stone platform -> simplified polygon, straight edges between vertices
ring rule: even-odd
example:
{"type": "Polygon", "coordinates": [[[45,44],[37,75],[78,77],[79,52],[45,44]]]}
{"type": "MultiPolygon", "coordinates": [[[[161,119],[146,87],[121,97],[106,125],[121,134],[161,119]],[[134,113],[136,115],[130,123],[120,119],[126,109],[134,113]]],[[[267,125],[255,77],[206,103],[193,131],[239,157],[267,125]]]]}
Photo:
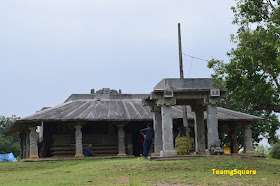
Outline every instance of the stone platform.
{"type": "Polygon", "coordinates": [[[177,160],[192,159],[202,157],[217,157],[217,158],[221,157],[225,157],[244,158],[256,157],[265,158],[264,154],[247,154],[243,153],[245,154],[231,154],[215,155],[199,155],[195,154],[191,155],[180,155],[168,157],[164,157],[158,156],[149,157],[150,160],[158,161],[171,160],[177,160]]]}
{"type": "Polygon", "coordinates": [[[53,161],[70,160],[77,160],[94,159],[114,159],[119,158],[117,159],[123,158],[121,159],[126,158],[136,158],[133,156],[128,155],[126,156],[103,156],[87,157],[55,157],[45,158],[29,159],[23,159],[19,161],[28,162],[32,162],[49,161],[53,161]]]}
{"type": "MultiPolygon", "coordinates": [[[[195,154],[189,155],[180,155],[168,157],[154,156],[148,157],[149,160],[157,161],[174,160],[178,160],[191,159],[203,157],[217,157],[215,158],[223,157],[227,157],[232,158],[230,157],[239,158],[245,158],[256,157],[265,158],[264,154],[249,154],[243,153],[245,154],[233,154],[213,155],[199,155],[195,154]]],[[[94,160],[95,159],[117,159],[132,158],[136,158],[135,156],[131,156],[127,155],[128,156],[107,156],[87,157],[56,157],[46,158],[28,159],[24,159],[20,161],[27,162],[33,162],[48,161],[52,161],[71,160],[81,160],[90,159],[94,160]]]]}

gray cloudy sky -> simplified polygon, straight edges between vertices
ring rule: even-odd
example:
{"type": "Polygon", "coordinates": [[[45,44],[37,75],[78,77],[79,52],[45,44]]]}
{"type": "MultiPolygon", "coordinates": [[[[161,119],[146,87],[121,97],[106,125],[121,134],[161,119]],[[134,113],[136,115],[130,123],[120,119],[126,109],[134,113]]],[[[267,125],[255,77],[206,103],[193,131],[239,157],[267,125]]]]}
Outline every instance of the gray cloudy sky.
{"type": "MultiPolygon", "coordinates": [[[[63,102],[71,93],[89,93],[92,88],[96,90],[106,87],[116,89],[121,89],[125,93],[149,93],[160,80],[167,77],[179,77],[177,31],[177,23],[181,22],[182,32],[183,52],[195,56],[205,59],[215,58],[227,60],[226,52],[233,46],[230,42],[230,34],[235,33],[236,27],[231,24],[233,15],[230,9],[234,2],[233,0],[202,0],[198,1],[182,0],[143,0],[139,1],[125,0],[47,0],[43,1],[33,0],[2,0],[0,4],[0,72],[0,115],[9,116],[13,114],[22,117],[29,115],[45,106],[53,106],[63,102]]],[[[207,69],[206,62],[193,59],[184,56],[184,67],[185,77],[210,77],[211,70],[207,69]]]]}

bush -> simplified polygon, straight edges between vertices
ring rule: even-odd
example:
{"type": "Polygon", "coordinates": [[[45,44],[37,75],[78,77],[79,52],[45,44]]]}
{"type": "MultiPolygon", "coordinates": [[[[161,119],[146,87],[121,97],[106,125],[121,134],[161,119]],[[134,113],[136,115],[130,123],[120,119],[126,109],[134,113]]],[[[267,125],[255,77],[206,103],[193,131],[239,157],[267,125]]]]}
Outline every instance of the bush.
{"type": "Polygon", "coordinates": [[[17,119],[19,119],[19,118],[15,116],[9,117],[5,117],[0,115],[0,154],[3,154],[13,152],[14,155],[17,156],[20,154],[20,141],[19,134],[18,132],[10,136],[6,137],[5,134],[17,119]]]}
{"type": "Polygon", "coordinates": [[[271,149],[267,146],[261,145],[259,145],[254,148],[254,153],[261,153],[265,155],[267,157],[268,157],[271,149]]]}
{"type": "Polygon", "coordinates": [[[276,159],[280,159],[280,143],[275,143],[277,144],[272,145],[272,150],[271,148],[270,155],[271,157],[276,159]]]}
{"type": "MultiPolygon", "coordinates": [[[[12,152],[15,156],[19,156],[20,152],[20,143],[17,141],[13,141],[8,138],[10,137],[6,137],[0,134],[0,154],[4,154],[12,152]]],[[[18,135],[17,133],[16,135],[18,135]]]]}
{"type": "Polygon", "coordinates": [[[177,150],[177,154],[180,155],[186,155],[190,150],[192,146],[193,140],[192,138],[184,136],[178,136],[177,138],[176,136],[175,145],[175,149],[177,150]]]}

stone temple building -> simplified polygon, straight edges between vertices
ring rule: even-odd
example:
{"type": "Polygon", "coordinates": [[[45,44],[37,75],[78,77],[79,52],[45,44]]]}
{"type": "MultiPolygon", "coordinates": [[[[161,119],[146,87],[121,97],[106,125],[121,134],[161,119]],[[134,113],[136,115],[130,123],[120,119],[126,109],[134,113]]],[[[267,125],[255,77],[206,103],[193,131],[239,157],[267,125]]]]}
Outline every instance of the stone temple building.
{"type": "Polygon", "coordinates": [[[130,155],[139,156],[141,147],[139,130],[146,127],[147,123],[153,123],[155,132],[155,137],[152,151],[154,156],[176,156],[176,152],[174,149],[174,140],[183,124],[182,115],[182,105],[187,105],[187,117],[190,124],[190,136],[195,139],[195,153],[200,154],[211,153],[212,149],[220,147],[220,137],[225,132],[231,141],[231,153],[238,153],[236,129],[243,128],[245,132],[244,141],[244,149],[246,153],[252,152],[252,132],[249,126],[262,119],[258,117],[222,108],[216,107],[219,100],[226,97],[226,89],[214,89],[212,79],[164,79],[158,83],[150,94],[123,94],[119,91],[104,88],[96,92],[93,90],[88,94],[73,94],[63,103],[53,107],[45,108],[30,116],[17,120],[7,133],[8,136],[16,132],[20,132],[21,159],[70,156],[80,157],[83,156],[83,150],[90,142],[93,146],[93,151],[99,156],[126,156],[130,155]],[[39,138],[37,131],[39,126],[39,138]]]}

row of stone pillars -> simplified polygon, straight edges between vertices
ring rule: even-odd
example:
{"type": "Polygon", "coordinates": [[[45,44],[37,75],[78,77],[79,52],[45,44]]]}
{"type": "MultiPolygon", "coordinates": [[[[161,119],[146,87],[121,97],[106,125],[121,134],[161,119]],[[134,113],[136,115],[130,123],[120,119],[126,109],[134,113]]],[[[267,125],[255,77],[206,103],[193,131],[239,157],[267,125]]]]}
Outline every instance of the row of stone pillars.
{"type": "MultiPolygon", "coordinates": [[[[252,130],[250,129],[250,125],[244,125],[243,130],[244,128],[243,145],[244,149],[244,153],[253,153],[252,135],[252,130]]],[[[239,150],[238,145],[237,139],[237,135],[235,129],[236,128],[232,128],[228,133],[228,137],[230,142],[230,145],[231,153],[235,153],[237,154],[239,150]]]]}
{"type": "MultiPolygon", "coordinates": [[[[81,157],[85,156],[83,154],[82,134],[82,130],[81,130],[83,126],[79,125],[77,126],[75,126],[75,157],[81,157]]],[[[125,133],[124,128],[125,124],[119,124],[118,126],[117,124],[118,130],[118,152],[117,156],[126,156],[125,149],[125,133]]]]}
{"type": "MultiPolygon", "coordinates": [[[[176,155],[176,151],[174,150],[173,133],[173,123],[171,113],[171,104],[165,101],[165,103],[158,106],[152,105],[151,110],[153,113],[153,118],[155,135],[154,144],[154,149],[155,155],[166,156],[172,156],[176,155]]],[[[205,146],[206,140],[205,135],[204,112],[203,106],[196,105],[191,107],[195,115],[194,122],[195,120],[195,149],[197,154],[205,154],[205,150],[206,150],[205,146]]],[[[207,145],[208,151],[210,154],[211,145],[216,143],[220,143],[219,135],[218,131],[217,108],[217,104],[206,104],[207,120],[207,138],[208,143],[207,145]]],[[[252,132],[249,125],[245,125],[244,145],[244,149],[246,153],[252,152],[252,132]]],[[[237,136],[233,134],[231,138],[237,139],[237,136]]]]}
{"type": "MultiPolygon", "coordinates": [[[[29,130],[27,130],[23,133],[21,133],[21,159],[30,159],[28,158],[34,159],[39,158],[38,155],[38,136],[36,131],[36,127],[29,127],[29,130]]],[[[75,157],[84,157],[83,153],[82,134],[82,125],[76,125],[78,126],[74,126],[75,130],[75,157]]],[[[118,156],[126,156],[125,149],[125,133],[124,128],[125,124],[119,124],[118,127],[118,156]]]]}
{"type": "MultiPolygon", "coordinates": [[[[164,104],[158,104],[158,106],[153,105],[152,111],[154,115],[153,117],[155,134],[155,139],[154,143],[155,147],[155,153],[161,156],[172,156],[176,155],[176,151],[174,150],[173,133],[173,124],[171,112],[172,100],[165,99],[161,102],[164,104]]],[[[192,108],[195,114],[195,135],[196,153],[205,153],[205,138],[204,115],[204,110],[200,107],[197,106],[192,108]]],[[[210,149],[211,144],[212,144],[219,140],[218,129],[218,121],[216,116],[217,114],[217,108],[216,104],[209,104],[206,106],[207,110],[207,123],[208,149],[210,149]]]]}

